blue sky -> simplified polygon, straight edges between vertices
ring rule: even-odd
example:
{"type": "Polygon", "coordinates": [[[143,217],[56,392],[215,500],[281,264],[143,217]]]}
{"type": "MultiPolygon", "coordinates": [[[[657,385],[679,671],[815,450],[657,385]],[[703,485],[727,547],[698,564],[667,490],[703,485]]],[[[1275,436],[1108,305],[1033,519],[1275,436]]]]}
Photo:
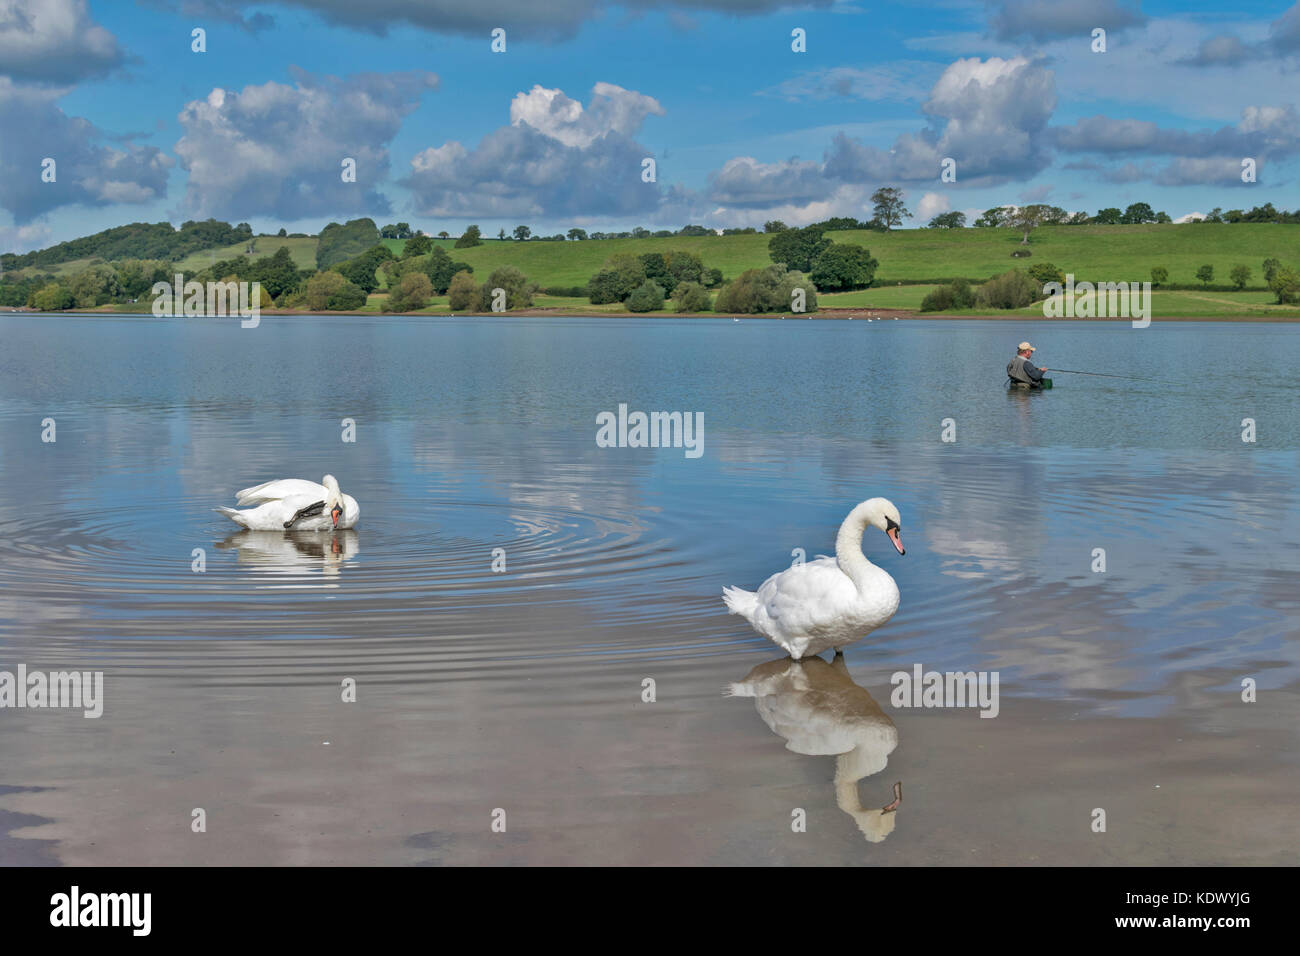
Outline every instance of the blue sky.
{"type": "Polygon", "coordinates": [[[936,213],[1042,200],[1075,211],[1146,201],[1174,216],[1272,202],[1282,209],[1300,206],[1294,181],[1300,144],[1300,4],[1249,2],[1225,6],[1097,0],[957,0],[902,6],[826,1],[780,4],[767,0],[633,0],[615,7],[584,0],[369,0],[85,2],[81,0],[3,0],[0,4],[0,251],[22,251],[131,221],[217,217],[263,230],[317,231],[325,222],[362,216],[456,234],[473,221],[490,234],[523,222],[539,233],[607,229],[761,225],[772,217],[796,224],[835,215],[870,216],[869,194],[881,184],[903,187],[918,226],[936,213]],[[345,185],[337,173],[345,155],[358,159],[358,182],[345,185]],[[957,161],[957,183],[941,183],[938,164],[947,156],[957,161]],[[1257,182],[1239,181],[1244,156],[1257,161],[1257,182]],[[205,28],[207,53],[191,52],[192,28],[205,28]],[[492,53],[490,31],[505,28],[507,52],[492,53]],[[57,181],[41,182],[41,161],[56,159],[57,181]],[[807,53],[790,50],[794,28],[806,30],[807,53]],[[643,183],[641,159],[657,162],[657,182],[643,183]],[[1105,53],[1091,50],[1093,27],[1107,30],[1105,53]]]}

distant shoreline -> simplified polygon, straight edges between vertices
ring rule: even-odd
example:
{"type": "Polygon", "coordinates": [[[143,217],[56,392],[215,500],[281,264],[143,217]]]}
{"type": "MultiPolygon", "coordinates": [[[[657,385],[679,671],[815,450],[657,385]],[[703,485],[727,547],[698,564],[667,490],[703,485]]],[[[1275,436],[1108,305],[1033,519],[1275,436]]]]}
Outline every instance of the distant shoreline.
{"type": "MultiPolygon", "coordinates": [[[[368,310],[314,312],[309,310],[272,308],[260,310],[260,316],[290,316],[299,315],[445,318],[511,316],[516,317],[650,318],[661,319],[685,318],[796,321],[821,320],[907,320],[1036,322],[1107,322],[1130,323],[1133,319],[1126,317],[1050,317],[1012,312],[1008,314],[956,314],[948,312],[924,313],[912,310],[832,307],[805,314],[748,313],[690,312],[656,312],[640,313],[585,310],[566,307],[533,307],[503,312],[461,312],[451,313],[419,311],[391,312],[368,310]]],[[[1176,316],[1152,316],[1152,322],[1239,322],[1300,323],[1300,314],[1291,314],[1176,316]]],[[[5,307],[0,314],[138,316],[151,316],[147,311],[128,312],[102,306],[90,309],[73,309],[47,312],[25,307],[5,307]]],[[[239,318],[237,313],[230,316],[205,316],[196,318],[239,318]]]]}

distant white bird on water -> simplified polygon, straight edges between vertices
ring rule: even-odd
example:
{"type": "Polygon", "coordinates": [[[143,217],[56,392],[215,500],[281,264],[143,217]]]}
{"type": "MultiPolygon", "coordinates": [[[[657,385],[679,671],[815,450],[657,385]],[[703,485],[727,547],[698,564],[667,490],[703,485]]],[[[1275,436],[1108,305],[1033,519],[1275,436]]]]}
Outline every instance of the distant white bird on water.
{"type": "Polygon", "coordinates": [[[256,506],[243,511],[219,506],[218,511],[246,529],[264,531],[314,531],[353,528],[359,519],[359,506],[355,499],[342,493],[334,476],[326,474],[320,483],[302,479],[278,479],[236,492],[238,506],[256,506]]]}
{"type": "Polygon", "coordinates": [[[770,576],[755,593],[731,586],[723,589],[723,598],[730,612],[744,617],[756,631],[786,650],[796,660],[833,648],[837,651],[886,623],[898,609],[900,594],[896,582],[887,572],[871,563],[862,552],[860,539],[869,525],[886,533],[900,555],[905,553],[901,538],[901,519],[897,508],[885,498],[872,498],[857,505],[845,518],[838,531],[834,558],[822,556],[770,576]]]}

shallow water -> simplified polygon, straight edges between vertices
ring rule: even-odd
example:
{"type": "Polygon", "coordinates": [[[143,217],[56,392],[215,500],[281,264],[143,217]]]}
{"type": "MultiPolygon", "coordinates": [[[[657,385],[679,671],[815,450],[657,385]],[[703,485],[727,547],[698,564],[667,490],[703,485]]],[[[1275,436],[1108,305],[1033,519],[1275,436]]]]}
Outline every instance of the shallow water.
{"type": "MultiPolygon", "coordinates": [[[[1055,374],[1051,393],[1007,393],[1001,372],[1022,331],[1002,322],[265,317],[257,330],[226,321],[0,316],[0,668],[103,670],[105,716],[86,721],[79,711],[0,710],[0,863],[862,862],[1283,862],[1300,847],[1286,795],[1297,784],[1296,691],[1300,684],[1297,478],[1300,474],[1300,340],[1287,324],[1045,323],[1031,332],[1041,364],[1146,376],[1161,383],[1055,374]],[[825,554],[847,509],[871,495],[889,496],[902,510],[905,558],[872,531],[863,546],[899,583],[903,600],[895,619],[847,652],[847,672],[897,727],[898,747],[860,785],[865,806],[882,806],[901,777],[905,798],[883,843],[867,842],[833,783],[838,758],[791,751],[748,701],[721,692],[781,653],[721,607],[722,585],[754,586],[802,550],[825,554]],[[333,534],[241,533],[214,511],[238,489],[280,475],[318,478],[328,470],[363,508],[357,529],[333,534]],[[925,669],[999,672],[1000,716],[891,706],[889,675],[921,663],[925,669]],[[619,407],[704,413],[704,450],[598,448],[596,414],[619,407]],[[1088,813],[1108,800],[1126,808],[1108,834],[1091,834],[1088,813]],[[1238,831],[1222,823],[1224,801],[1252,809],[1238,831]],[[190,833],[192,808],[208,810],[208,834],[190,833]],[[792,807],[808,812],[808,833],[791,833],[792,807]],[[1240,701],[1243,677],[1258,682],[1258,703],[1240,701]],[[343,679],[357,681],[357,702],[340,700],[343,679]],[[56,419],[57,441],[41,442],[44,418],[56,419]],[[1242,419],[1255,420],[1258,441],[1242,442],[1242,419]],[[506,833],[489,830],[495,809],[506,810],[506,833]],[[343,418],[355,421],[356,442],[341,441],[343,418]]],[[[794,712],[838,727],[845,714],[795,694],[794,712]]]]}

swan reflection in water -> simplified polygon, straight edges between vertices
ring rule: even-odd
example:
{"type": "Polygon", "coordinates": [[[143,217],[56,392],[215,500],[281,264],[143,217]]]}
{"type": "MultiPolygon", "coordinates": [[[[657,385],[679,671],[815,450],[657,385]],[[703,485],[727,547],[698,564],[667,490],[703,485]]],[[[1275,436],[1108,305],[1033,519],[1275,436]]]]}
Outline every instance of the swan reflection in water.
{"type": "Polygon", "coordinates": [[[836,655],[831,664],[818,656],[797,661],[783,657],[757,666],[742,680],[725,689],[726,696],[753,697],[758,713],[773,732],[786,740],[787,749],[803,755],[837,755],[834,781],[837,806],[854,820],[868,842],[882,842],[894,829],[901,798],[901,782],[894,784],[894,801],[880,808],[867,809],[862,806],[857,782],[884,769],[898,741],[897,728],[868,692],[852,680],[842,655],[836,655]]]}
{"type": "Polygon", "coordinates": [[[305,573],[318,572],[327,577],[336,577],[359,552],[358,533],[354,530],[341,530],[326,532],[280,531],[257,531],[245,530],[230,535],[215,545],[218,549],[235,551],[237,564],[263,572],[300,576],[305,573]]]}

